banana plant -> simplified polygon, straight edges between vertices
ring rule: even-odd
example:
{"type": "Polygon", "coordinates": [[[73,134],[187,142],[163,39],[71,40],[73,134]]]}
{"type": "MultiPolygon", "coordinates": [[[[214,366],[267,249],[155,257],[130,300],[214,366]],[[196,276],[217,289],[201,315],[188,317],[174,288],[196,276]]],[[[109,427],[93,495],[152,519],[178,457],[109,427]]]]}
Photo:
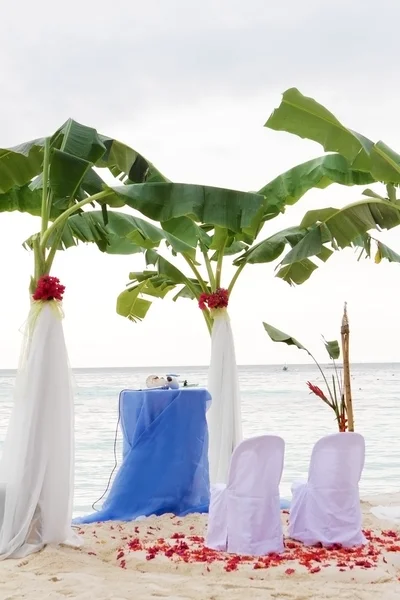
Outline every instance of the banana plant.
{"type": "MultiPolygon", "coordinates": [[[[314,270],[318,267],[309,259],[328,248],[336,250],[352,246],[362,249],[361,255],[371,256],[375,247],[375,262],[380,262],[384,257],[391,262],[400,262],[400,255],[369,234],[372,229],[379,230],[396,228],[400,223],[400,201],[396,195],[396,189],[400,184],[400,155],[390,148],[382,141],[374,142],[362,135],[344,126],[331,112],[311,98],[304,96],[295,87],[284,92],[280,106],[272,114],[264,126],[271,129],[288,132],[314,141],[322,145],[325,151],[338,153],[345,158],[352,169],[358,170],[375,182],[382,182],[386,187],[386,197],[368,188],[364,190],[362,199],[340,209],[331,207],[307,212],[299,226],[300,232],[298,241],[283,258],[280,269],[288,269],[303,270],[306,264],[309,270],[314,270]]],[[[260,255],[263,250],[262,246],[256,250],[260,255]]]]}
{"type": "MultiPolygon", "coordinates": [[[[30,292],[34,290],[40,276],[50,273],[57,249],[69,247],[80,241],[96,242],[103,251],[109,247],[113,232],[119,239],[119,229],[123,228],[125,216],[121,213],[117,231],[107,231],[108,207],[121,207],[125,204],[118,192],[118,185],[111,189],[100,176],[98,169],[106,169],[125,185],[147,181],[167,181],[160,172],[140,154],[123,144],[73,120],[69,120],[52,135],[27,142],[13,148],[0,149],[0,211],[15,211],[26,212],[41,219],[40,231],[32,236],[26,243],[34,251],[34,272],[31,279],[30,292]],[[102,218],[94,222],[90,212],[83,210],[89,205],[100,207],[102,218]]],[[[123,251],[127,253],[141,251],[134,243],[124,240],[123,251]]]]}
{"type": "MultiPolygon", "coordinates": [[[[165,239],[159,247],[150,249],[144,254],[145,263],[143,271],[130,273],[127,289],[120,294],[117,301],[117,313],[134,321],[143,319],[155,298],[164,298],[174,291],[173,301],[181,298],[200,299],[201,294],[209,294],[224,286],[231,295],[241,273],[247,264],[275,262],[287,248],[294,248],[305,236],[304,227],[293,227],[282,230],[258,242],[265,223],[281,215],[287,207],[294,204],[312,188],[324,188],[333,183],[345,185],[367,185],[374,181],[371,174],[353,169],[346,158],[337,154],[317,158],[298,165],[274,179],[254,194],[248,195],[245,210],[237,201],[237,192],[208,190],[199,194],[194,186],[170,183],[152,183],[134,186],[125,199],[126,203],[149,218],[159,222],[162,230],[191,246],[191,252],[177,250],[165,239]],[[233,276],[229,282],[223,276],[223,268],[228,260],[235,268],[233,276]],[[203,201],[202,210],[197,209],[203,201]]],[[[307,280],[316,267],[308,258],[290,266],[283,265],[278,271],[277,276],[290,283],[300,284],[307,280]]],[[[333,251],[326,244],[310,254],[322,263],[327,260],[333,251]]],[[[209,331],[212,331],[212,315],[206,306],[202,313],[209,331]]]]}
{"type": "Polygon", "coordinates": [[[29,288],[32,294],[40,277],[49,274],[57,251],[62,250],[82,242],[95,242],[101,251],[113,254],[132,254],[157,247],[164,239],[174,251],[191,255],[194,250],[193,245],[167,231],[138,216],[119,212],[115,209],[130,205],[155,221],[177,219],[188,213],[200,222],[207,214],[213,224],[228,224],[234,230],[253,231],[263,211],[264,199],[261,195],[207,187],[173,184],[138,152],[114,139],[100,134],[93,128],[69,120],[52,135],[24,143],[12,148],[0,149],[0,212],[9,211],[26,212],[41,219],[41,230],[26,240],[25,245],[34,251],[34,271],[29,288]],[[105,169],[116,181],[117,185],[108,185],[101,174],[105,169]],[[230,209],[227,220],[223,207],[228,205],[230,209]]]}

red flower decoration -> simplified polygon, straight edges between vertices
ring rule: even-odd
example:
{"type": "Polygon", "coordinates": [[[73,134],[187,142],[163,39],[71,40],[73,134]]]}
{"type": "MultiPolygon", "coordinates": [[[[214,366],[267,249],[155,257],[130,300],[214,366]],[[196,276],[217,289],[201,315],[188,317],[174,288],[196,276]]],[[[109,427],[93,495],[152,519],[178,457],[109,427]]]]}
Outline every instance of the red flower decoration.
{"type": "Polygon", "coordinates": [[[222,288],[218,288],[215,292],[211,293],[201,293],[198,304],[201,310],[205,310],[206,308],[213,309],[217,309],[226,308],[228,305],[229,294],[228,290],[222,288]]]}
{"type": "Polygon", "coordinates": [[[313,393],[322,399],[322,400],[327,401],[327,399],[325,395],[321,389],[317,386],[313,385],[311,382],[307,381],[307,385],[312,393],[313,393]]]}
{"type": "MultiPolygon", "coordinates": [[[[148,562],[168,559],[178,568],[179,563],[200,563],[204,572],[213,572],[213,566],[219,564],[227,572],[239,572],[242,566],[249,566],[256,570],[264,570],[282,566],[286,575],[290,576],[298,572],[298,567],[303,567],[311,574],[318,574],[325,568],[330,567],[342,572],[376,569],[383,562],[387,562],[387,553],[400,553],[400,532],[389,530],[379,531],[363,530],[367,541],[366,545],[348,548],[336,543],[326,548],[319,543],[314,546],[304,546],[300,543],[289,539],[285,539],[285,549],[281,554],[273,553],[262,556],[252,556],[231,554],[206,547],[204,537],[199,535],[187,535],[177,532],[168,539],[154,537],[148,538],[149,530],[140,531],[144,537],[131,535],[129,540],[116,548],[116,564],[123,569],[127,569],[127,559],[136,552],[140,553],[140,561],[144,555],[148,562]]],[[[88,528],[86,534],[92,533],[88,528]]],[[[250,575],[248,579],[255,579],[250,575]]],[[[87,553],[95,555],[94,552],[87,553]]]]}
{"type": "Polygon", "coordinates": [[[39,278],[36,289],[33,295],[33,300],[38,301],[48,301],[53,300],[62,301],[64,292],[65,290],[65,286],[61,285],[59,279],[55,277],[48,275],[44,275],[39,278]]]}

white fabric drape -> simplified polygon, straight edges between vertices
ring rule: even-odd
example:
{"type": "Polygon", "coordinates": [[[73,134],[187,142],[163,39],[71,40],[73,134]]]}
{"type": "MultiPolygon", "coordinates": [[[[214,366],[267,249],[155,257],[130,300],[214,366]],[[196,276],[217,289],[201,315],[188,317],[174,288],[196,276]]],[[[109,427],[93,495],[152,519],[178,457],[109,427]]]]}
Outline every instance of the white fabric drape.
{"type": "Polygon", "coordinates": [[[42,548],[47,543],[79,545],[79,538],[71,529],[72,513],[74,465],[73,460],[73,401],[70,371],[63,332],[61,307],[53,300],[42,305],[33,302],[26,326],[15,390],[14,404],[0,462],[0,559],[23,557],[42,548]]]}
{"type": "Polygon", "coordinates": [[[233,450],[242,441],[242,434],[239,383],[238,378],[233,335],[228,314],[224,308],[215,312],[213,324],[211,346],[211,357],[208,382],[208,389],[212,398],[211,406],[207,414],[209,433],[209,450],[210,480],[212,484],[227,482],[230,462],[233,450]]]}

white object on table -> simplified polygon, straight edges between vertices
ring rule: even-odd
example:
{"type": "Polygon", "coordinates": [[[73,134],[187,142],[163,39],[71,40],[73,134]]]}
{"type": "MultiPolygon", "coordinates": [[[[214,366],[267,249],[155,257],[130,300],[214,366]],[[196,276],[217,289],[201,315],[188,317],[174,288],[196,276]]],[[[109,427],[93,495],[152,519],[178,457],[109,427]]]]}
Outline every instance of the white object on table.
{"type": "Polygon", "coordinates": [[[280,503],[279,486],[283,469],[285,444],[283,439],[277,436],[265,435],[244,440],[235,450],[231,461],[227,486],[219,483],[212,488],[209,512],[208,531],[206,539],[206,546],[216,550],[240,554],[246,554],[258,556],[273,552],[284,552],[283,534],[280,513],[280,503]]]}
{"type": "Polygon", "coordinates": [[[146,385],[148,389],[159,388],[166,387],[167,383],[166,379],[159,377],[155,375],[151,375],[147,377],[146,381],[146,385]]]}
{"type": "Polygon", "coordinates": [[[292,487],[293,498],[291,503],[288,534],[292,538],[308,545],[319,543],[325,545],[340,544],[347,547],[365,544],[366,540],[362,532],[362,517],[358,486],[365,462],[365,442],[362,435],[352,432],[331,434],[319,440],[314,446],[310,463],[307,483],[294,483],[292,487]]]}

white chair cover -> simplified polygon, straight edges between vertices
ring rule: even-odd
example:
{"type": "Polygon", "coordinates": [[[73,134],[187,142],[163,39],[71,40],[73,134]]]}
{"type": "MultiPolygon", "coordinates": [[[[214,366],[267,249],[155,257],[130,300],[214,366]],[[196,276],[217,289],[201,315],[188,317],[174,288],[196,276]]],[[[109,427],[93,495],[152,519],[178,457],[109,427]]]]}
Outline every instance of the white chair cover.
{"type": "Polygon", "coordinates": [[[73,401],[70,372],[64,338],[61,309],[54,302],[45,304],[39,312],[37,304],[33,304],[28,319],[15,391],[14,403],[0,464],[0,560],[10,557],[19,558],[39,550],[47,543],[65,543],[80,545],[80,540],[71,528],[74,466],[73,459],[73,401]]]}
{"type": "Polygon", "coordinates": [[[278,553],[284,550],[282,525],[280,515],[280,507],[279,484],[282,476],[285,444],[283,438],[272,436],[260,436],[243,441],[233,452],[227,486],[220,484],[212,488],[206,542],[207,547],[218,550],[233,553],[259,556],[274,552],[278,553]]]}
{"type": "Polygon", "coordinates": [[[362,530],[362,518],[358,487],[365,461],[365,440],[360,434],[349,432],[330,435],[321,439],[315,444],[311,458],[307,483],[293,484],[292,489],[293,495],[290,512],[288,533],[291,538],[302,542],[307,545],[319,543],[326,545],[339,544],[349,547],[366,543],[362,530]]]}

